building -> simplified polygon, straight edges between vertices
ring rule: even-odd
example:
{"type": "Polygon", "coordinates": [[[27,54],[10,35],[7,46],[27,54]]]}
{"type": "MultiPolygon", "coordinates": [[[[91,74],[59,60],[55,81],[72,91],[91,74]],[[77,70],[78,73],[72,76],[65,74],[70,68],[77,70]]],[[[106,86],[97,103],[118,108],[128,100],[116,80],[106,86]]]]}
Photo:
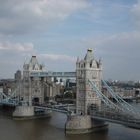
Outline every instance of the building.
{"type": "Polygon", "coordinates": [[[15,81],[17,82],[21,81],[22,77],[22,74],[20,70],[17,70],[16,74],[15,72],[15,81]]]}

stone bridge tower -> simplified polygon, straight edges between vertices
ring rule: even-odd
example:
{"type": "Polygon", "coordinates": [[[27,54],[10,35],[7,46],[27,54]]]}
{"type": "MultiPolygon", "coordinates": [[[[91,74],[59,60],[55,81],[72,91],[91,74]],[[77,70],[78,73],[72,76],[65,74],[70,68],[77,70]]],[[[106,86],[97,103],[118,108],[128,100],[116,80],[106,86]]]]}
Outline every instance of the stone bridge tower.
{"type": "Polygon", "coordinates": [[[39,64],[37,60],[36,56],[32,56],[31,61],[30,59],[29,63],[23,65],[23,91],[24,99],[25,101],[29,101],[29,104],[32,104],[32,100],[37,99],[39,103],[43,103],[44,101],[44,87],[43,83],[45,79],[45,77],[42,77],[38,76],[40,72],[44,72],[44,70],[43,65],[39,64]],[[33,73],[37,74],[37,76],[32,77],[30,74],[33,73]]]}
{"type": "Polygon", "coordinates": [[[99,88],[100,91],[101,89],[101,85],[102,67],[101,60],[97,61],[94,57],[92,49],[88,49],[86,54],[85,58],[81,60],[77,59],[76,66],[76,73],[77,91],[76,104],[76,108],[77,114],[81,114],[85,115],[88,114],[88,109],[91,104],[95,104],[99,106],[100,106],[101,102],[101,101],[97,96],[95,91],[93,90],[88,81],[89,80],[95,83],[97,88],[99,88]]]}

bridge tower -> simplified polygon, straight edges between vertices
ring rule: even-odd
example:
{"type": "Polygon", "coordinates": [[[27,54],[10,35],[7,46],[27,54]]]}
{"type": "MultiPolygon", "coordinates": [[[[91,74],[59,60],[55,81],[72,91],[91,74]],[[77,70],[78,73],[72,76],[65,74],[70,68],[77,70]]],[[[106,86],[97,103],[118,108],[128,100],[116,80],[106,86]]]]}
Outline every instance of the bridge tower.
{"type": "Polygon", "coordinates": [[[17,106],[16,107],[14,112],[13,113],[13,117],[29,117],[34,116],[34,107],[32,105],[33,102],[42,103],[44,102],[44,85],[43,83],[45,79],[45,77],[42,77],[38,76],[40,72],[43,72],[44,70],[42,65],[38,63],[36,56],[32,56],[32,57],[29,63],[23,65],[23,73],[22,86],[22,90],[20,96],[23,98],[23,102],[24,104],[17,106]],[[31,72],[33,72],[37,73],[37,76],[33,77],[31,76],[31,72]]]}
{"type": "Polygon", "coordinates": [[[92,49],[88,49],[86,54],[84,58],[84,59],[81,60],[77,59],[76,66],[76,75],[77,91],[76,104],[76,108],[77,114],[81,114],[85,115],[88,114],[88,109],[91,104],[95,104],[99,106],[100,106],[101,102],[101,101],[96,95],[95,91],[91,89],[90,84],[89,86],[88,80],[93,81],[100,90],[101,88],[101,83],[102,69],[102,65],[101,60],[97,61],[94,57],[92,49]]]}
{"type": "Polygon", "coordinates": [[[37,99],[39,103],[43,103],[44,101],[44,88],[43,83],[45,79],[45,77],[38,76],[40,72],[44,72],[43,65],[39,64],[37,59],[36,56],[32,56],[32,57],[28,64],[24,64],[23,67],[23,90],[24,100],[30,101],[29,102],[29,104],[32,104],[32,100],[35,99],[37,99]],[[34,72],[38,75],[33,77],[30,74],[33,72],[34,72]]]}
{"type": "Polygon", "coordinates": [[[97,61],[94,57],[92,49],[88,49],[85,57],[81,60],[77,59],[76,66],[76,81],[77,85],[76,104],[76,114],[69,117],[68,118],[65,127],[66,125],[66,133],[70,134],[74,134],[89,133],[95,131],[104,130],[102,129],[107,129],[107,125],[102,121],[94,122],[91,118],[91,117],[88,113],[89,110],[88,110],[91,104],[96,104],[94,105],[100,106],[101,105],[101,101],[96,95],[96,91],[90,86],[89,81],[94,82],[99,90],[101,90],[101,83],[102,69],[102,65],[101,60],[97,61]]]}

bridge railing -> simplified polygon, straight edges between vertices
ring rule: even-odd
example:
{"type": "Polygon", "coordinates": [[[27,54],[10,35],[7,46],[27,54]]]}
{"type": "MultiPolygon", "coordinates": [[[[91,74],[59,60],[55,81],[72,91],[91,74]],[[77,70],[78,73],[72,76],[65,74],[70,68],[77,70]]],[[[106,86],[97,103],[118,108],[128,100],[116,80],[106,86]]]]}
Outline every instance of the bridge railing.
{"type": "Polygon", "coordinates": [[[65,105],[58,105],[44,106],[33,106],[37,109],[39,109],[50,110],[56,112],[64,113],[65,114],[70,115],[72,113],[72,109],[69,108],[75,105],[71,104],[67,104],[65,105]]]}

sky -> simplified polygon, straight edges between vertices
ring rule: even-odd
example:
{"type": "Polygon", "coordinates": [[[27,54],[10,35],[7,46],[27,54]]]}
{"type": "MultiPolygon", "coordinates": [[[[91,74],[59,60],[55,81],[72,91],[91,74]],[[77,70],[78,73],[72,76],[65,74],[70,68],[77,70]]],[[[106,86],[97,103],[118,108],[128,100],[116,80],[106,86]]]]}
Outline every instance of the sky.
{"type": "Polygon", "coordinates": [[[126,80],[140,80],[140,0],[19,0],[0,0],[0,78],[13,78],[15,73],[18,69],[22,70],[23,63],[29,61],[32,55],[36,55],[40,63],[45,65],[46,70],[51,71],[75,71],[75,64],[77,57],[83,58],[88,48],[92,48],[95,56],[98,59],[102,58],[103,68],[103,79],[126,80]]]}

